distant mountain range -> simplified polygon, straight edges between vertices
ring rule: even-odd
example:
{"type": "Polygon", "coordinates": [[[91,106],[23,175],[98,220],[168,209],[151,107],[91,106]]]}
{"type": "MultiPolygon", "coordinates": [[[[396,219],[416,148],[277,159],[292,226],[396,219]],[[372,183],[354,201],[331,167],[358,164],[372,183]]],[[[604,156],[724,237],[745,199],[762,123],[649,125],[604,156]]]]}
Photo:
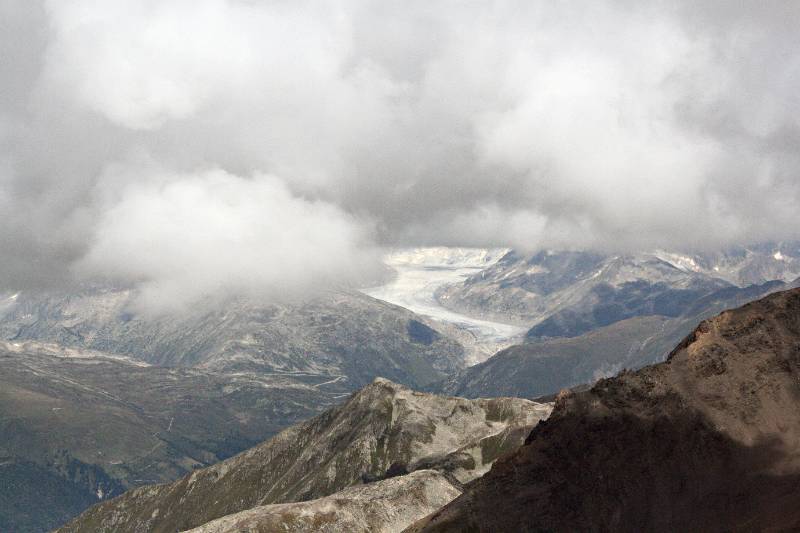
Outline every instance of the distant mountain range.
{"type": "Polygon", "coordinates": [[[800,246],[766,244],[749,248],[738,248],[718,253],[687,255],[663,252],[613,256],[584,252],[541,252],[527,257],[511,252],[489,268],[459,284],[451,285],[441,290],[438,296],[442,304],[467,313],[482,313],[493,318],[526,322],[530,326],[524,343],[501,351],[483,363],[464,369],[438,383],[427,386],[427,390],[470,397],[508,395],[532,398],[557,392],[562,388],[591,383],[625,369],[635,369],[664,359],[674,345],[700,321],[728,308],[735,307],[773,292],[797,286],[800,267],[800,246]]]}
{"type": "Polygon", "coordinates": [[[32,340],[123,355],[154,365],[169,367],[201,368],[212,371],[259,374],[278,374],[303,382],[320,385],[326,391],[349,392],[363,386],[379,375],[414,386],[420,386],[448,375],[463,366],[463,348],[456,342],[438,333],[412,312],[353,291],[331,291],[297,304],[271,304],[239,299],[177,314],[152,317],[135,311],[136,291],[101,287],[72,292],[25,292],[7,296],[0,304],[0,338],[13,342],[32,340]]]}
{"type": "Polygon", "coordinates": [[[542,251],[531,255],[509,252],[488,268],[468,278],[462,283],[443,288],[437,295],[441,305],[464,313],[532,327],[529,338],[574,336],[634,316],[651,315],[674,316],[680,314],[699,297],[729,286],[744,287],[776,280],[789,282],[800,277],[800,243],[768,244],[734,248],[724,251],[701,254],[681,254],[661,251],[623,255],[611,255],[581,251],[542,251]]]}
{"type": "Polygon", "coordinates": [[[651,314],[624,319],[573,337],[530,339],[526,343],[505,349],[484,362],[464,369],[443,381],[427,386],[426,390],[468,397],[507,396],[534,398],[555,393],[564,388],[593,383],[599,379],[612,376],[624,369],[635,369],[664,360],[672,348],[701,321],[729,308],[736,307],[771,293],[798,286],[800,282],[787,283],[776,281],[743,288],[729,286],[704,295],[685,307],[676,317],[651,314]]]}

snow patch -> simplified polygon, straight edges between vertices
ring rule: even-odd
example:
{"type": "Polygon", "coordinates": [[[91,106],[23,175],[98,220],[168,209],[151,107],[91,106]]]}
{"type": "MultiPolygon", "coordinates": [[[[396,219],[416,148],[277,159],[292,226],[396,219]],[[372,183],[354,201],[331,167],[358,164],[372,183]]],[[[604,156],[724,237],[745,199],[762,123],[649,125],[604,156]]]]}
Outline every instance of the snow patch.
{"type": "Polygon", "coordinates": [[[684,255],[658,250],[653,255],[659,259],[674,266],[674,267],[687,272],[701,272],[702,268],[697,263],[694,258],[684,255]]]}

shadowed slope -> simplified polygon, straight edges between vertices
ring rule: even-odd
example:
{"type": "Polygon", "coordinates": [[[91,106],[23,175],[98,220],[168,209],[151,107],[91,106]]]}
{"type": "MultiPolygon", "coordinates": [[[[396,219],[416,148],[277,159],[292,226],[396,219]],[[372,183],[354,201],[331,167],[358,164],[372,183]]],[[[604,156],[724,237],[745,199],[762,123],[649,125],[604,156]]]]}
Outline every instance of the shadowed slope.
{"type": "Polygon", "coordinates": [[[798,289],[778,293],[705,321],[673,351],[667,362],[602,381],[589,391],[559,396],[552,417],[535,428],[522,448],[497,464],[458,499],[409,530],[418,531],[703,531],[783,530],[800,528],[800,294],[798,289]]]}

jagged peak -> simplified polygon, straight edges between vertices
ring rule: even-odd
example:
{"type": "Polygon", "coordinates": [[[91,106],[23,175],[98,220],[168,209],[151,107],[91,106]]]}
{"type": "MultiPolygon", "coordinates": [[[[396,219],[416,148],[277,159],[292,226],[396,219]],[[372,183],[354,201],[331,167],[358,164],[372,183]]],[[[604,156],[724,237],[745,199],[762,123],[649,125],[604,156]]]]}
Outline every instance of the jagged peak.
{"type": "Polygon", "coordinates": [[[769,320],[786,323],[800,308],[800,288],[794,288],[769,295],[761,299],[746,304],[738,308],[727,310],[711,318],[704,320],[671,351],[666,361],[672,361],[682,352],[689,349],[705,335],[717,331],[716,336],[734,338],[741,335],[750,329],[748,324],[769,320]],[[719,333],[721,326],[726,333],[719,333]]]}
{"type": "Polygon", "coordinates": [[[403,387],[403,386],[386,378],[378,376],[374,378],[374,379],[370,385],[380,385],[396,387],[403,387]]]}
{"type": "Polygon", "coordinates": [[[367,396],[382,395],[391,394],[389,395],[394,395],[400,392],[410,391],[411,389],[403,385],[379,376],[374,378],[372,382],[366,385],[353,393],[351,398],[354,399],[362,398],[367,396]]]}
{"type": "Polygon", "coordinates": [[[496,463],[487,475],[468,486],[467,493],[407,531],[445,532],[470,530],[501,531],[523,530],[533,523],[544,530],[703,530],[726,531],[751,529],[793,531],[800,525],[797,485],[800,478],[800,385],[800,289],[776,293],[704,321],[674,351],[670,361],[602,380],[589,390],[558,396],[553,416],[533,430],[523,446],[496,463]],[[564,480],[569,480],[569,491],[563,491],[564,480]]]}
{"type": "Polygon", "coordinates": [[[549,406],[521,399],[473,400],[417,392],[379,376],[353,395],[343,404],[291,428],[245,452],[172,483],[129,492],[119,499],[93,508],[61,531],[104,531],[135,530],[161,532],[184,530],[218,518],[266,504],[302,501],[323,497],[350,486],[389,478],[418,470],[434,469],[458,482],[448,481],[446,485],[460,491],[460,485],[484,473],[497,458],[519,446],[535,423],[549,415],[549,406]]]}

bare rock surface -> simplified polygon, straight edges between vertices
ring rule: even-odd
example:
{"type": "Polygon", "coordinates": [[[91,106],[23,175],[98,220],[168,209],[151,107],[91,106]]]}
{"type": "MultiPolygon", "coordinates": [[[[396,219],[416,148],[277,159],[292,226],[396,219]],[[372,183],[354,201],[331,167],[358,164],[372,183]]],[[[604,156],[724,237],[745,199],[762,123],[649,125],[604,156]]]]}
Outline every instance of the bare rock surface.
{"type": "Polygon", "coordinates": [[[672,353],[666,362],[598,382],[588,391],[560,395],[551,417],[534,429],[523,447],[494,464],[490,472],[470,486],[462,496],[412,527],[408,531],[783,531],[800,529],[800,290],[795,289],[774,294],[701,323],[672,353]]]}
{"type": "Polygon", "coordinates": [[[60,530],[64,532],[92,531],[171,532],[197,527],[212,520],[267,504],[304,501],[324,497],[351,486],[404,475],[410,472],[433,469],[447,475],[454,485],[469,482],[485,472],[497,458],[516,449],[537,422],[549,415],[551,405],[512,398],[470,400],[420,393],[379,377],[343,404],[307,421],[291,427],[265,442],[235,457],[188,475],[174,483],[136,488],[116,499],[96,505],[60,530]]]}
{"type": "Polygon", "coordinates": [[[433,470],[421,470],[406,475],[346,489],[326,497],[305,502],[260,506],[215,520],[190,531],[194,533],[263,533],[282,532],[357,533],[361,532],[380,533],[392,533],[399,532],[412,523],[439,508],[461,494],[461,490],[450,482],[445,475],[433,470]]]}

